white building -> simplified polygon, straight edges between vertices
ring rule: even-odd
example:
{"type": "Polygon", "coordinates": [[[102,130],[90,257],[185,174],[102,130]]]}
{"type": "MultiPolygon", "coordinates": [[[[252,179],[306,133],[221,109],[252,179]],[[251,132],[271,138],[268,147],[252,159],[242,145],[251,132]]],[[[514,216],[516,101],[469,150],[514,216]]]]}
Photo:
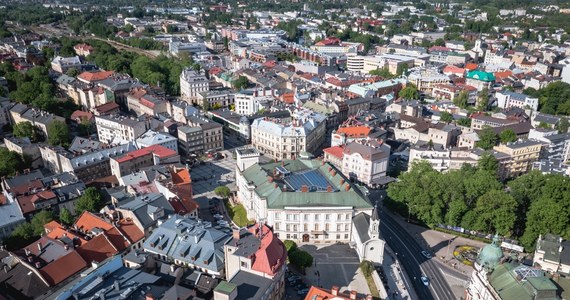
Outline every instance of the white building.
{"type": "Polygon", "coordinates": [[[353,218],[362,212],[369,216],[372,212],[373,208],[367,197],[362,192],[331,165],[321,160],[310,159],[304,156],[294,160],[285,160],[281,162],[259,164],[259,151],[251,148],[242,148],[237,150],[236,180],[237,190],[237,197],[246,209],[248,219],[263,221],[274,229],[275,234],[281,238],[307,243],[311,242],[328,243],[343,242],[347,243],[353,240],[353,218]]]}
{"type": "Polygon", "coordinates": [[[390,147],[382,141],[370,140],[365,140],[348,143],[344,148],[342,164],[342,172],[345,176],[358,181],[367,185],[381,184],[381,179],[385,177],[386,175],[390,153],[390,147]]]}
{"type": "Polygon", "coordinates": [[[270,96],[258,96],[256,92],[254,93],[246,93],[242,92],[235,95],[235,110],[238,114],[246,116],[254,115],[261,110],[271,105],[275,99],[274,97],[270,96]]]}
{"type": "Polygon", "coordinates": [[[351,244],[355,249],[361,261],[367,260],[379,265],[383,263],[385,240],[380,239],[379,232],[380,221],[378,216],[377,207],[375,207],[370,216],[365,213],[358,213],[353,219],[353,223],[351,237],[351,244]]]}
{"type": "Polygon", "coordinates": [[[193,104],[198,97],[199,93],[206,92],[209,90],[209,81],[203,73],[197,72],[188,68],[183,70],[180,76],[180,81],[181,95],[186,101],[190,100],[193,104]]]}
{"type": "Polygon", "coordinates": [[[99,141],[107,143],[114,141],[133,141],[145,132],[149,128],[147,122],[128,118],[121,116],[95,116],[95,122],[99,141]]]}
{"type": "Polygon", "coordinates": [[[172,150],[178,153],[178,139],[165,132],[158,132],[151,130],[146,131],[148,132],[143,133],[140,137],[136,139],[136,144],[138,149],[145,148],[154,145],[159,145],[172,150]]]}
{"type": "Polygon", "coordinates": [[[305,151],[310,153],[314,153],[321,149],[322,144],[324,143],[326,132],[326,121],[324,116],[307,110],[298,110],[291,115],[294,120],[261,118],[254,120],[251,126],[251,135],[252,145],[257,149],[266,155],[274,159],[291,159],[299,156],[300,153],[305,151]]]}
{"type": "Polygon", "coordinates": [[[524,109],[529,108],[537,112],[538,106],[538,98],[528,96],[524,94],[512,92],[507,90],[503,90],[495,93],[495,97],[497,98],[497,106],[503,109],[512,107],[516,107],[524,109]]]}

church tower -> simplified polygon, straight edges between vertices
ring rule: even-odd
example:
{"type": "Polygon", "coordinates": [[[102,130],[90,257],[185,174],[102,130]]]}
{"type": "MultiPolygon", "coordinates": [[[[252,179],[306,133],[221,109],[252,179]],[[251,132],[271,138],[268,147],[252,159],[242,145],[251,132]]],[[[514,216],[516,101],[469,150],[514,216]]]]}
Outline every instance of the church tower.
{"type": "Polygon", "coordinates": [[[368,233],[371,239],[379,239],[379,228],[380,222],[378,214],[377,205],[375,205],[371,215],[370,218],[368,233]]]}

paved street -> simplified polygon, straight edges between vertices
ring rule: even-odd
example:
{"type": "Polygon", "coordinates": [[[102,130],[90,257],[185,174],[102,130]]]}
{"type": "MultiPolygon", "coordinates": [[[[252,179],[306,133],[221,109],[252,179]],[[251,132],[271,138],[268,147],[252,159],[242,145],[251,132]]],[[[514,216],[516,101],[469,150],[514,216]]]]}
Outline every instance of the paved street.
{"type": "MultiPolygon", "coordinates": [[[[440,265],[432,259],[426,259],[421,253],[422,250],[429,250],[422,247],[415,238],[392,217],[387,213],[385,208],[381,208],[380,213],[381,222],[380,229],[383,237],[396,255],[411,281],[414,288],[419,299],[424,299],[428,300],[432,299],[439,300],[458,299],[459,297],[454,294],[446,279],[443,275],[440,269],[440,265]],[[427,276],[430,280],[429,286],[425,286],[421,280],[421,276],[427,276]]],[[[385,191],[374,191],[370,196],[373,201],[381,201],[381,197],[385,196],[385,191]]]]}
{"type": "Polygon", "coordinates": [[[205,161],[198,165],[191,168],[191,174],[194,197],[205,196],[214,197],[213,191],[216,187],[221,185],[230,186],[235,182],[235,161],[232,157],[230,151],[221,151],[226,157],[219,160],[211,160],[205,161]]]}

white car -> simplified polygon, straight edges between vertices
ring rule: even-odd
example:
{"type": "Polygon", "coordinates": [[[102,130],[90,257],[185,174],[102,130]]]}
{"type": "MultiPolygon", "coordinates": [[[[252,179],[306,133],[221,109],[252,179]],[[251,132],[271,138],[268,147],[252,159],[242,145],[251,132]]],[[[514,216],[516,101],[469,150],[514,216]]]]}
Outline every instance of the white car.
{"type": "Polygon", "coordinates": [[[429,278],[425,276],[421,276],[421,280],[422,282],[425,286],[429,286],[429,278]]]}

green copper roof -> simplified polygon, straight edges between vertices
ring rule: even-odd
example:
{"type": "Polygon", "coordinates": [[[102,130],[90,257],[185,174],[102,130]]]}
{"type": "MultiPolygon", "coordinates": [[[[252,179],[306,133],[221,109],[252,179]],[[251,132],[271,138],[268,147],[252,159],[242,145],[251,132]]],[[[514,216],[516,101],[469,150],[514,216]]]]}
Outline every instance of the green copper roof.
{"type": "Polygon", "coordinates": [[[283,191],[282,188],[285,183],[279,179],[270,183],[268,177],[272,175],[275,167],[282,165],[282,162],[261,164],[256,164],[250,167],[243,172],[244,177],[249,183],[255,186],[255,193],[261,198],[267,200],[267,208],[272,209],[281,209],[287,206],[346,206],[356,208],[372,209],[372,205],[364,194],[356,186],[352,184],[337,170],[328,163],[322,164],[320,160],[297,159],[295,160],[284,160],[283,165],[288,171],[293,173],[310,169],[316,169],[338,191],[334,192],[309,192],[283,191]],[[351,187],[346,191],[347,185],[351,187]],[[333,171],[336,173],[333,177],[333,171]],[[345,182],[342,185],[341,180],[345,182]]]}
{"type": "Polygon", "coordinates": [[[532,300],[539,299],[544,300],[557,299],[557,286],[539,270],[534,270],[537,272],[529,272],[530,267],[509,263],[505,263],[497,266],[495,270],[489,275],[489,281],[494,290],[499,294],[502,300],[532,300]]]}
{"type": "Polygon", "coordinates": [[[495,81],[495,77],[493,73],[476,70],[472,70],[474,71],[469,71],[467,74],[467,78],[472,79],[488,82],[495,81]]]}
{"type": "Polygon", "coordinates": [[[479,254],[477,261],[480,265],[484,267],[488,271],[492,271],[496,267],[503,257],[503,253],[500,247],[499,243],[499,239],[497,235],[494,236],[492,244],[487,245],[483,248],[479,254]]]}

